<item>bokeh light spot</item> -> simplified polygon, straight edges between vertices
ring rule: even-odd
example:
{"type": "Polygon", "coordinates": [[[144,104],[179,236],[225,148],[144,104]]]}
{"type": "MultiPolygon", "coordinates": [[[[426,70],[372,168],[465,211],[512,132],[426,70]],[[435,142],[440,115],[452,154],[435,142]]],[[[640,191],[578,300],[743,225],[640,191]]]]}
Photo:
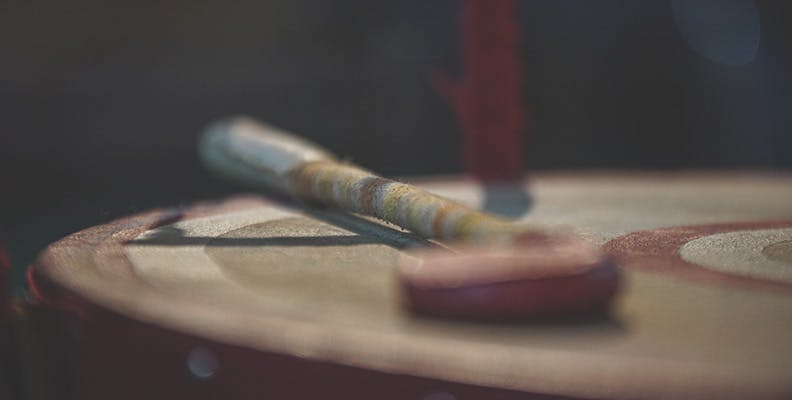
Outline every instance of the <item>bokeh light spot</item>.
{"type": "Polygon", "coordinates": [[[740,66],[753,62],[758,51],[760,39],[760,22],[758,9],[752,0],[672,0],[671,4],[674,18],[677,28],[688,44],[695,52],[715,63],[733,66],[740,66]]]}
{"type": "Polygon", "coordinates": [[[194,348],[188,353],[186,361],[187,367],[190,373],[197,378],[203,380],[212,378],[217,372],[218,368],[218,363],[216,358],[209,350],[204,347],[199,346],[194,348]]]}
{"type": "Polygon", "coordinates": [[[423,400],[456,400],[455,396],[447,392],[433,392],[423,397],[423,400]]]}

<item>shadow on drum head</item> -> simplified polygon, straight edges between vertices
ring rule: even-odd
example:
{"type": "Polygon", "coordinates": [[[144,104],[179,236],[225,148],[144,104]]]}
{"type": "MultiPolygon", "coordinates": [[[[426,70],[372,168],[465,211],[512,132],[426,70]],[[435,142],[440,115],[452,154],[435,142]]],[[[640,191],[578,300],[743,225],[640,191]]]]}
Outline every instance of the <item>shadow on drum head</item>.
{"type": "Polygon", "coordinates": [[[381,242],[375,238],[360,235],[332,236],[299,236],[265,237],[233,238],[202,236],[186,236],[184,230],[170,226],[159,228],[143,239],[137,239],[132,242],[136,245],[167,246],[194,246],[227,247],[245,247],[284,246],[347,246],[369,244],[380,244],[381,242]]]}
{"type": "Polygon", "coordinates": [[[261,237],[239,238],[196,236],[189,236],[184,230],[172,225],[161,226],[144,237],[131,241],[136,245],[169,246],[198,246],[202,245],[218,247],[246,246],[342,246],[372,244],[382,244],[399,249],[428,246],[433,247],[435,244],[410,232],[400,230],[354,215],[340,211],[328,209],[306,209],[302,211],[309,217],[343,229],[349,231],[351,235],[261,237]]]}

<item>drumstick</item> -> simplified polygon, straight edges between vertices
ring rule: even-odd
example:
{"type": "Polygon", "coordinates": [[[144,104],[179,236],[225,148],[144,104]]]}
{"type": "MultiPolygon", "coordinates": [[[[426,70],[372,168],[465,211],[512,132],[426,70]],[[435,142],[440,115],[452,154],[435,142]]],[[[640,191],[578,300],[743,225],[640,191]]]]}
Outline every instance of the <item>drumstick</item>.
{"type": "Polygon", "coordinates": [[[504,241],[526,231],[526,227],[518,227],[513,223],[433,194],[414,186],[378,176],[355,165],[341,162],[326,150],[275,128],[258,124],[246,118],[239,118],[232,121],[215,124],[206,134],[201,147],[203,156],[211,168],[226,175],[237,177],[251,174],[269,189],[284,192],[302,200],[320,203],[363,215],[373,216],[414,232],[424,237],[448,240],[483,241],[504,241]]]}
{"type": "Polygon", "coordinates": [[[327,150],[287,132],[242,116],[214,123],[205,132],[198,151],[209,168],[226,176],[311,202],[316,202],[351,212],[376,217],[426,237],[465,243],[459,254],[451,255],[446,252],[426,252],[400,270],[409,305],[418,311],[446,315],[477,316],[507,316],[587,309],[607,303],[616,291],[618,274],[612,260],[593,246],[575,238],[547,234],[541,230],[503,219],[433,194],[411,185],[384,178],[357,166],[340,161],[327,150]]]}

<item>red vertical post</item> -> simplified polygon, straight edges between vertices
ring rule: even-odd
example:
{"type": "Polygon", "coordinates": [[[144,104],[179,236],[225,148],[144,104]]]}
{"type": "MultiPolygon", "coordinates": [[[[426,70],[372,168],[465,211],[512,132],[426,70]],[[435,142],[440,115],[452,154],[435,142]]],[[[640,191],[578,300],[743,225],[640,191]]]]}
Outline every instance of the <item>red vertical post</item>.
{"type": "Polygon", "coordinates": [[[444,73],[434,74],[435,87],[448,101],[456,113],[462,132],[462,157],[465,171],[481,179],[491,181],[513,181],[522,176],[522,138],[524,123],[523,109],[520,97],[521,75],[519,60],[519,30],[514,16],[516,7],[514,0],[466,0],[463,6],[460,18],[462,42],[462,78],[455,83],[444,73]]]}

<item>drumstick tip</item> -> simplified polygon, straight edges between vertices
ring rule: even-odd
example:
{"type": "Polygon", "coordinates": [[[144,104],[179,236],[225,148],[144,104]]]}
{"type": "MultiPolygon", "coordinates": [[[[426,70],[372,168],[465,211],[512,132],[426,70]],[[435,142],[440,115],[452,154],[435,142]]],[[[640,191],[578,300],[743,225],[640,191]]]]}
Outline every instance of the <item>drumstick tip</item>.
{"type": "Polygon", "coordinates": [[[205,165],[212,171],[226,177],[249,184],[281,192],[288,192],[288,172],[305,163],[316,161],[335,160],[336,158],[332,153],[311,142],[276,127],[262,123],[245,116],[235,116],[217,120],[209,124],[199,141],[199,156],[205,165]]]}

